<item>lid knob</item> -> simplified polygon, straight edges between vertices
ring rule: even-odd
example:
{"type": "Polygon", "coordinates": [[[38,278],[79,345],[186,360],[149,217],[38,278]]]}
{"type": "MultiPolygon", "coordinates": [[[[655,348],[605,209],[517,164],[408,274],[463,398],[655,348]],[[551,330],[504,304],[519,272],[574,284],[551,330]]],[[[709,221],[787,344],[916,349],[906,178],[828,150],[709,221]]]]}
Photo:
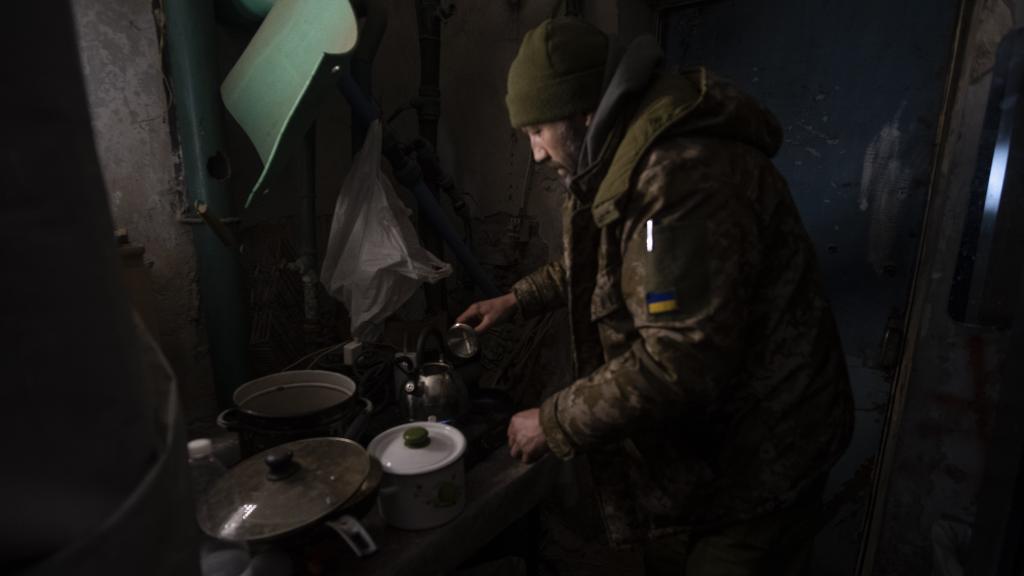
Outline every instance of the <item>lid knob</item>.
{"type": "Polygon", "coordinates": [[[424,428],[419,426],[415,426],[406,429],[403,433],[403,439],[406,447],[417,449],[429,445],[431,440],[428,431],[424,428]]]}
{"type": "Polygon", "coordinates": [[[268,468],[267,479],[273,481],[280,481],[292,476],[298,471],[300,467],[298,463],[293,460],[293,451],[288,450],[281,452],[275,452],[269,454],[263,459],[268,468]]]}

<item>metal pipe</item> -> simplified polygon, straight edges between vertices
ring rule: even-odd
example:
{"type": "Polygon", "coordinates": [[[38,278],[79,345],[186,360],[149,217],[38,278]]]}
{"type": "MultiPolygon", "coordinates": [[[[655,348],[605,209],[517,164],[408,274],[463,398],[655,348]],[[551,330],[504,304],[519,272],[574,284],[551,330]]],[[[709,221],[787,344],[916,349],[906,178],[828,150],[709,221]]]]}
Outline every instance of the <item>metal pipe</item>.
{"type": "MultiPolygon", "coordinates": [[[[188,206],[198,202],[208,205],[210,211],[225,220],[234,214],[234,207],[224,183],[229,173],[223,149],[221,107],[218,97],[218,79],[215,38],[214,7],[208,0],[166,0],[167,46],[178,138],[180,143],[188,206]]],[[[218,404],[223,408],[231,405],[233,390],[248,379],[249,319],[243,287],[243,274],[238,252],[224,245],[210,228],[204,225],[192,227],[197,259],[200,304],[207,332],[218,404]]]]}
{"type": "Polygon", "coordinates": [[[308,129],[304,142],[305,144],[302,158],[305,164],[302,173],[303,181],[299,194],[301,206],[299,217],[299,223],[301,232],[300,245],[300,256],[308,268],[315,268],[317,263],[316,206],[316,184],[317,177],[316,154],[316,128],[315,124],[308,129]]]}
{"type": "MultiPolygon", "coordinates": [[[[350,63],[352,76],[364,94],[373,99],[373,63],[389,21],[389,10],[384,0],[353,0],[352,5],[357,16],[363,18],[359,28],[359,40],[351,56],[350,63]]],[[[364,123],[360,118],[354,116],[352,120],[351,143],[352,154],[355,155],[365,139],[369,125],[364,123]]]]}
{"type": "MultiPolygon", "coordinates": [[[[416,160],[423,172],[425,182],[435,182],[436,186],[431,191],[439,191],[442,196],[447,196],[451,202],[452,209],[463,225],[463,241],[472,246],[472,219],[465,194],[457,189],[453,178],[445,172],[434,148],[421,138],[417,138],[413,143],[413,148],[416,160]]],[[[465,287],[472,289],[472,280],[463,268],[460,272],[461,282],[465,287]]]]}
{"type": "MultiPolygon", "coordinates": [[[[419,36],[420,60],[420,87],[416,108],[418,113],[420,137],[426,141],[433,149],[437,149],[438,122],[440,117],[440,89],[439,85],[441,38],[441,8],[438,0],[417,0],[416,5],[419,36]]],[[[434,230],[430,214],[420,211],[418,228],[423,246],[439,258],[444,259],[444,246],[441,238],[434,230]]],[[[428,306],[431,310],[442,311],[447,310],[447,301],[443,283],[424,286],[428,306]]],[[[436,204],[440,201],[439,183],[434,179],[427,179],[427,186],[436,204]]]]}
{"type": "Polygon", "coordinates": [[[224,221],[210,211],[207,205],[196,201],[193,207],[201,220],[214,232],[224,245],[234,249],[238,249],[240,245],[237,238],[224,221]]]}
{"type": "Polygon", "coordinates": [[[440,91],[439,82],[440,68],[441,28],[440,5],[438,0],[418,0],[416,6],[418,21],[420,56],[420,84],[418,106],[420,136],[436,149],[437,141],[437,129],[440,116],[440,91]]]}
{"type": "MultiPolygon", "coordinates": [[[[394,173],[401,184],[412,191],[417,201],[421,214],[426,215],[427,220],[441,236],[463,266],[467,269],[486,297],[497,297],[500,293],[469,250],[450,225],[439,203],[423,181],[419,166],[401,151],[390,131],[386,129],[383,153],[392,165],[394,173]]],[[[368,125],[379,118],[379,113],[375,106],[361,91],[349,73],[342,73],[339,83],[340,89],[349,102],[354,116],[362,118],[368,125]]]]}
{"type": "Polygon", "coordinates": [[[302,171],[305,180],[301,186],[299,220],[300,246],[300,260],[299,265],[303,286],[304,320],[305,344],[307,348],[314,348],[320,335],[319,316],[319,281],[318,268],[316,188],[317,180],[316,149],[316,127],[314,123],[307,132],[305,139],[305,149],[302,155],[306,169],[302,171]]]}

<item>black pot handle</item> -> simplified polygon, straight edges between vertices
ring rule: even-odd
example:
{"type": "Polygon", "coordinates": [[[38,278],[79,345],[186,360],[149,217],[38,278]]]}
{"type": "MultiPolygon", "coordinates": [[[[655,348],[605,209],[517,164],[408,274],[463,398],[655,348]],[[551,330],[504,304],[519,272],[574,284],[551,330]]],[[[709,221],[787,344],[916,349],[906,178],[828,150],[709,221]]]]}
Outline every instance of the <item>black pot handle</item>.
{"type": "Polygon", "coordinates": [[[444,344],[439,330],[433,327],[427,327],[420,333],[417,344],[416,358],[417,368],[421,367],[425,361],[424,354],[427,341],[432,338],[436,343],[438,347],[439,359],[437,360],[444,363],[444,344]]]}
{"type": "Polygon", "coordinates": [[[217,417],[217,424],[222,428],[229,431],[237,431],[241,428],[240,423],[240,413],[238,409],[234,407],[231,407],[221,412],[217,417]]]}
{"type": "Polygon", "coordinates": [[[350,547],[357,557],[362,557],[370,555],[377,551],[377,547],[372,537],[355,517],[348,515],[344,515],[339,518],[325,522],[325,525],[329,527],[339,534],[350,547]]]}
{"type": "Polygon", "coordinates": [[[368,400],[360,399],[364,404],[364,406],[346,429],[344,433],[344,437],[360,443],[364,433],[371,414],[373,409],[373,404],[368,400]]]}

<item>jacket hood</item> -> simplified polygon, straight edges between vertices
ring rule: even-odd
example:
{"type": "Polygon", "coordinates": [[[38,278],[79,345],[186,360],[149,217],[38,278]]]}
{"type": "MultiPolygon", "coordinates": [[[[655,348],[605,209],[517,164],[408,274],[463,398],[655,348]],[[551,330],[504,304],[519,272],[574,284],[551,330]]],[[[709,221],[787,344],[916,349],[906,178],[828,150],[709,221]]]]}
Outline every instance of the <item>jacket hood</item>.
{"type": "MultiPolygon", "coordinates": [[[[669,135],[678,136],[704,137],[731,140],[756,148],[770,158],[778,152],[783,140],[782,130],[775,116],[764,106],[730,82],[712,75],[702,68],[683,71],[680,76],[697,88],[697,101],[689,112],[676,119],[668,131],[669,135]]],[[[670,87],[670,81],[661,84],[655,83],[652,88],[653,92],[670,87]]]]}
{"type": "Polygon", "coordinates": [[[710,74],[703,68],[690,69],[677,74],[659,70],[660,52],[651,37],[634,41],[621,60],[593,119],[582,148],[578,174],[582,176],[610,159],[607,171],[601,181],[593,205],[594,219],[600,227],[618,219],[617,201],[628,191],[635,169],[650,147],[660,138],[671,137],[715,138],[735,141],[756,148],[770,158],[776,154],[782,142],[782,130],[773,114],[734,85],[710,74]],[[628,110],[634,111],[617,144],[614,127],[622,124],[615,120],[628,110]]]}
{"type": "Polygon", "coordinates": [[[603,94],[585,136],[577,166],[577,173],[582,174],[593,168],[602,158],[611,135],[631,102],[649,86],[654,75],[663,58],[663,54],[654,38],[650,36],[640,36],[627,47],[623,47],[614,37],[609,43],[608,65],[603,94]]]}

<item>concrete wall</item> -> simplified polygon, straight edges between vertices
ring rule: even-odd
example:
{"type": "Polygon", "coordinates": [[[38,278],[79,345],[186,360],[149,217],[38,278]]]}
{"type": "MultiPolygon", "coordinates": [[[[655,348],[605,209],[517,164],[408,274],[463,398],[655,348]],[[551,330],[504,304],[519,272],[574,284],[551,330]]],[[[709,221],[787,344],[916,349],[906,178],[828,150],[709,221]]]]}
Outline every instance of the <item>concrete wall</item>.
{"type": "MultiPolygon", "coordinates": [[[[172,144],[156,23],[151,0],[75,0],[73,4],[95,140],[115,226],[125,228],[134,243],[144,245],[151,270],[159,327],[158,339],[176,372],[187,415],[213,411],[212,385],[199,317],[191,230],[176,220],[182,208],[182,187],[177,152],[172,144]]],[[[59,159],[55,159],[55,169],[59,169],[59,159]]],[[[73,287],[69,287],[69,297],[73,297],[73,287]]]]}

